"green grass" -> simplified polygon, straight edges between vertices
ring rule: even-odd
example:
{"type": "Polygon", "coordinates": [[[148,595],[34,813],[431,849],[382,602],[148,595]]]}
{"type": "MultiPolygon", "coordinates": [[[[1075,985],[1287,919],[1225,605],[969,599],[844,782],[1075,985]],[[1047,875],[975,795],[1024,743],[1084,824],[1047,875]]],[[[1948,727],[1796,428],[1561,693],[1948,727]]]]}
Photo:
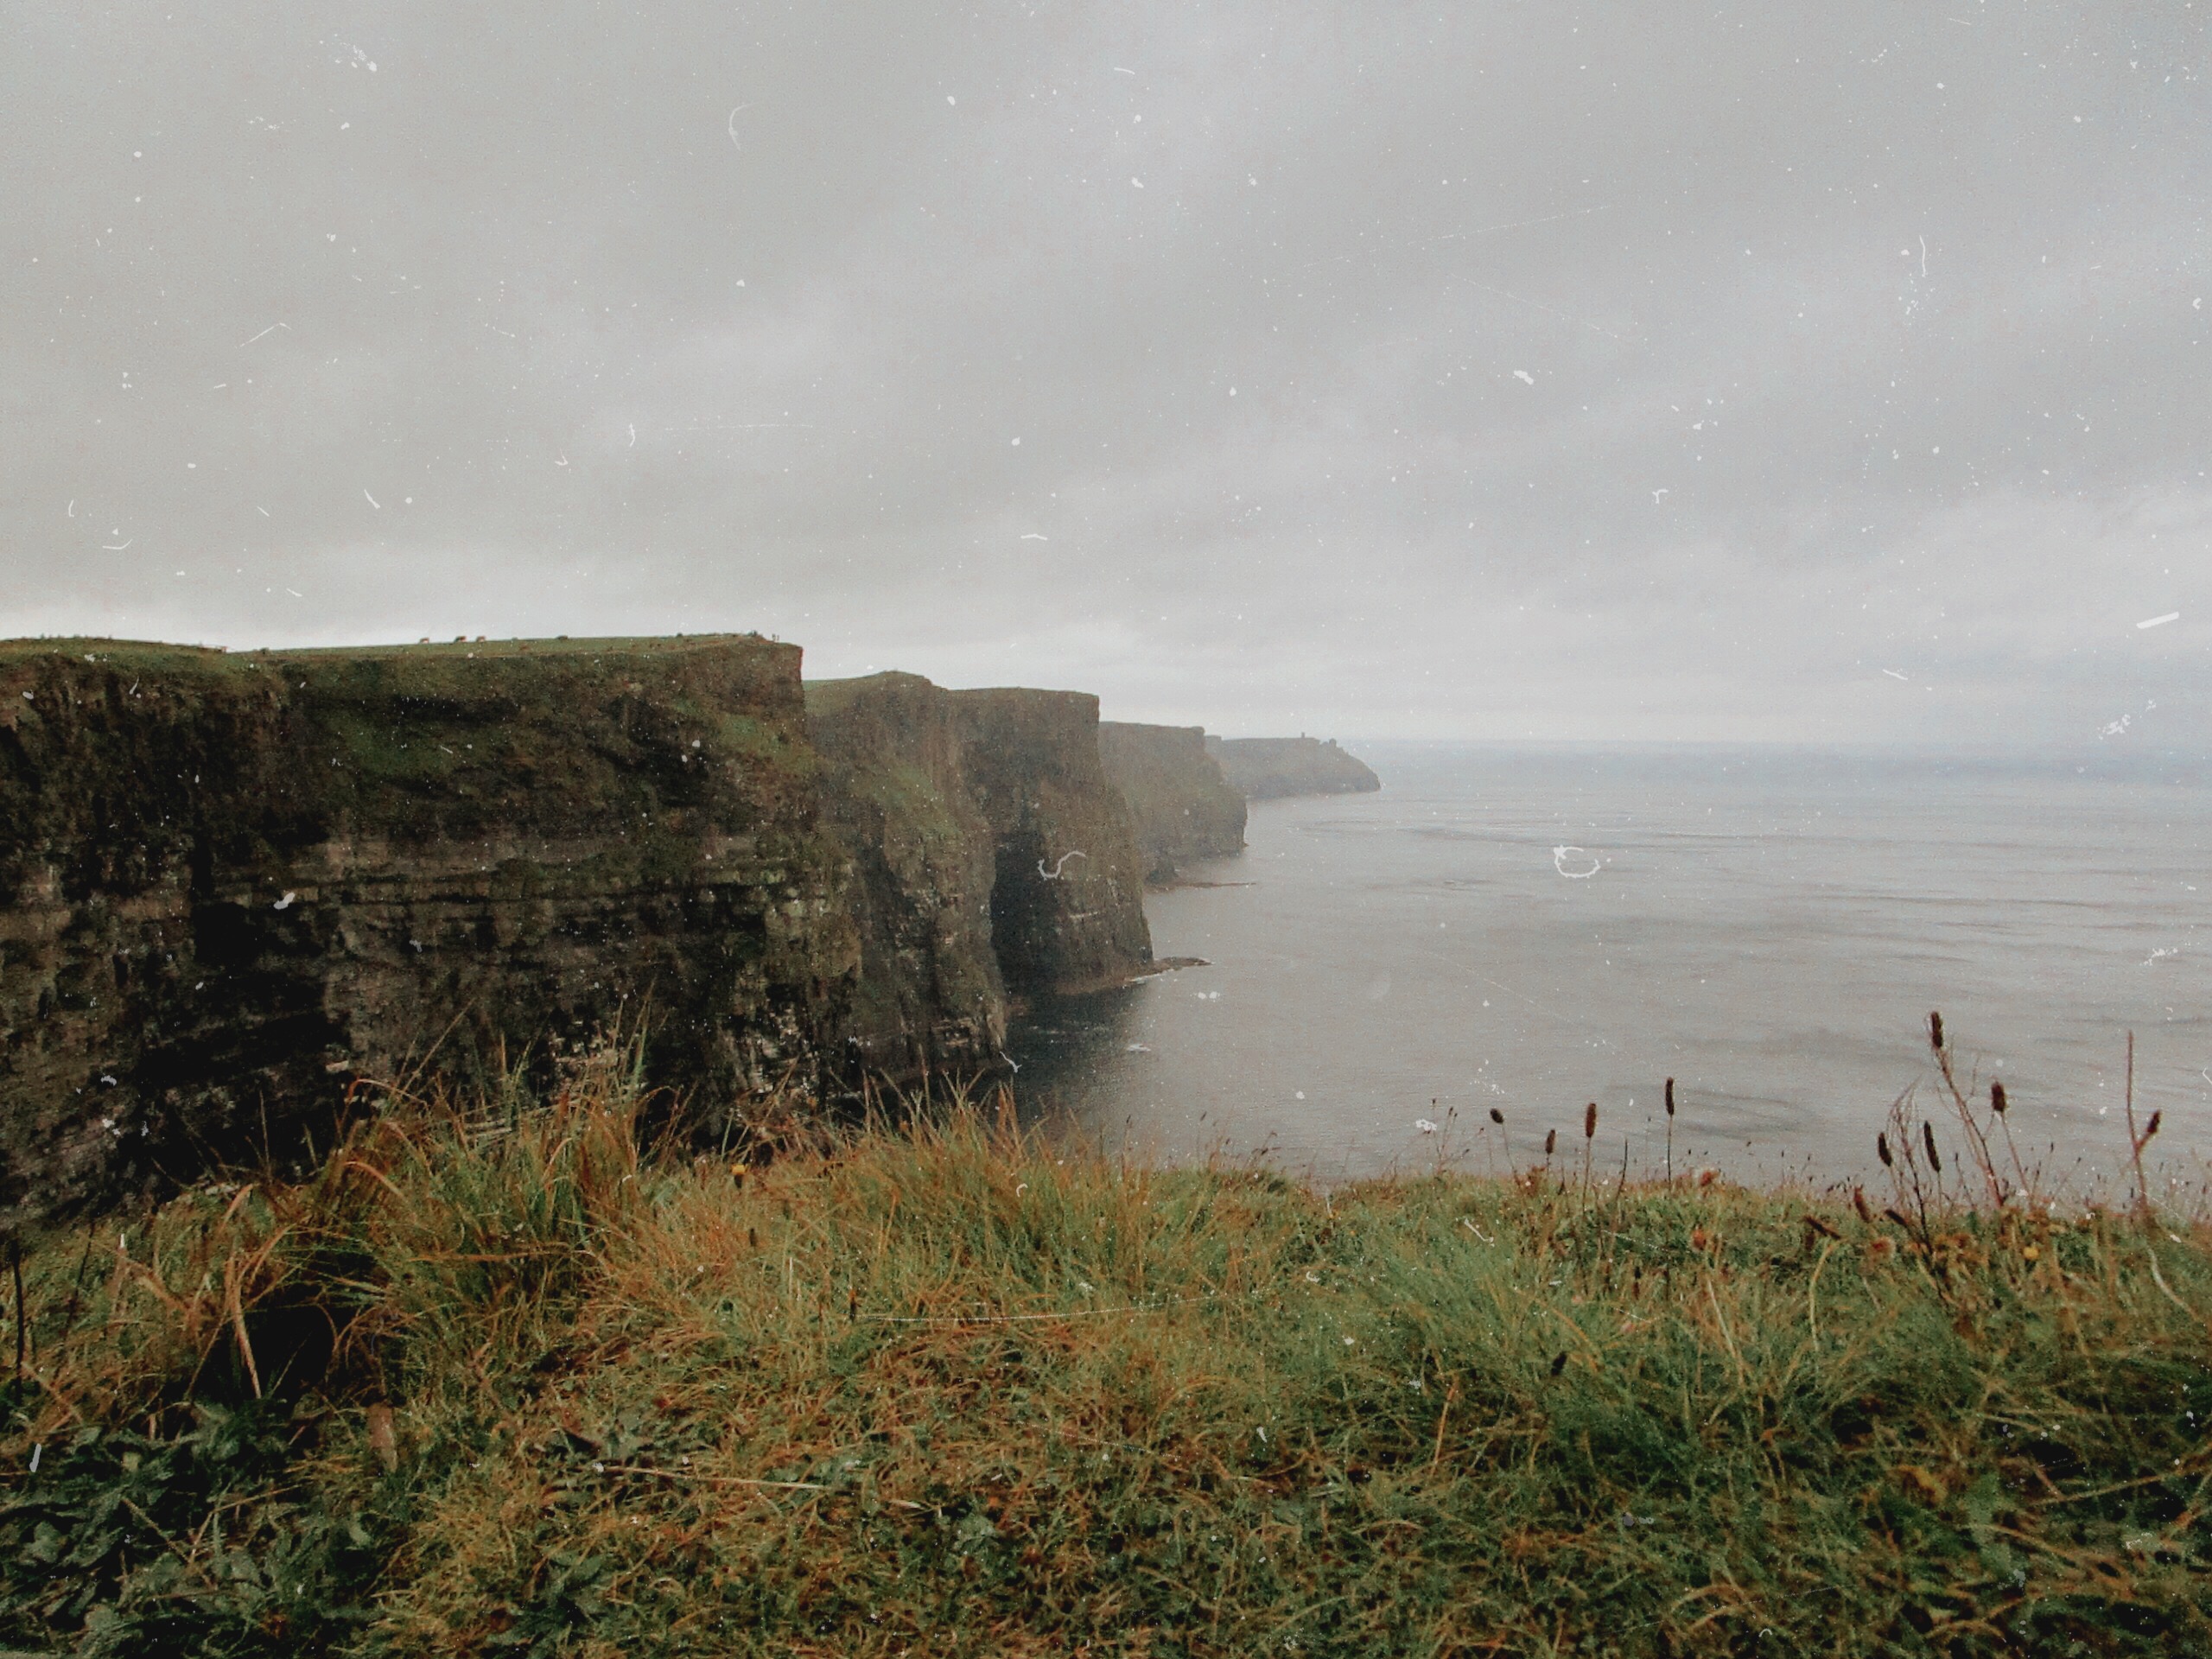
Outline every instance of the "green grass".
{"type": "Polygon", "coordinates": [[[45,1238],[24,1262],[35,1352],[0,1428],[0,1649],[45,1653],[796,1654],[2201,1654],[2212,1650],[2211,1235],[2162,1218],[1942,1200],[1905,1220],[1714,1182],[1599,1186],[1438,1174],[1323,1192],[1250,1170],[1141,1171],[1057,1151],[976,1113],[805,1140],[766,1162],[639,1152],[634,1069],[603,1053],[546,1105],[510,1099],[463,1114],[405,1103],[361,1128],[311,1184],[188,1193],[149,1218],[45,1238]]]}

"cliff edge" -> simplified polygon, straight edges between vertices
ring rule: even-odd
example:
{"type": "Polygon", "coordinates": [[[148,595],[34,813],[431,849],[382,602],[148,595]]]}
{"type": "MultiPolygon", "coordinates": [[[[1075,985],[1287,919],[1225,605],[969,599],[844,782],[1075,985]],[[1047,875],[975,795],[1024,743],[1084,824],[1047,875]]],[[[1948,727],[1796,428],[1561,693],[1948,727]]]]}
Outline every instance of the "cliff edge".
{"type": "Polygon", "coordinates": [[[1382,785],[1371,769],[1332,741],[1324,741],[1304,736],[1285,739],[1226,739],[1207,736],[1205,743],[1228,781],[1249,800],[1305,795],[1376,791],[1382,785]]]}

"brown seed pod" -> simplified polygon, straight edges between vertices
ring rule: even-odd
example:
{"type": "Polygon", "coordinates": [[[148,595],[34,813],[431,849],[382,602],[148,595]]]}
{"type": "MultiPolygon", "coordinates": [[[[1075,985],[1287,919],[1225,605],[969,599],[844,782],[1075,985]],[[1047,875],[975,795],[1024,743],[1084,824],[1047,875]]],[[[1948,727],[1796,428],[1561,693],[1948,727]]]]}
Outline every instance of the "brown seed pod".
{"type": "Polygon", "coordinates": [[[1936,1173],[1941,1173],[1942,1165],[1931,1123],[1923,1121],[1923,1142],[1931,1166],[1936,1173]]]}
{"type": "Polygon", "coordinates": [[[1586,1140],[1594,1137],[1598,1117],[1598,1105],[1592,1101],[1586,1106],[1584,1120],[1584,1132],[1586,1140]]]}
{"type": "Polygon", "coordinates": [[[1854,1186],[1853,1193],[1853,1206],[1861,1221],[1872,1225],[1873,1217],[1862,1187],[1854,1186]]]}
{"type": "Polygon", "coordinates": [[[1990,1101],[1993,1110],[2001,1117],[2008,1111],[2009,1103],[2007,1093],[2002,1082],[1993,1082],[1990,1087],[1990,1101]]]}
{"type": "Polygon", "coordinates": [[[1878,1157],[1884,1167],[1894,1167],[1894,1160],[1885,1133],[1878,1133],[1877,1141],[1878,1157]]]}
{"type": "Polygon", "coordinates": [[[1504,1120],[1503,1115],[1501,1109],[1494,1107],[1490,1109],[1489,1115],[1491,1122],[1495,1124],[1503,1126],[1504,1120]]]}
{"type": "Polygon", "coordinates": [[[1931,1046],[1934,1050],[1940,1052],[1944,1046],[1944,1034],[1942,1020],[1940,1012],[1931,1012],[1929,1016],[1929,1027],[1931,1046]]]}
{"type": "Polygon", "coordinates": [[[1676,1107],[1675,1095],[1675,1079],[1671,1077],[1665,1079],[1664,1094],[1665,1114],[1670,1118],[1676,1114],[1676,1107]]]}
{"type": "Polygon", "coordinates": [[[1548,1159],[1553,1156],[1555,1151],[1558,1130],[1554,1128],[1548,1132],[1544,1145],[1545,1154],[1548,1159]]]}
{"type": "Polygon", "coordinates": [[[2142,1143],[2146,1143],[2158,1133],[2162,1119],[2162,1110],[2153,1111],[2149,1119],[2141,1137],[2142,1143]]]}

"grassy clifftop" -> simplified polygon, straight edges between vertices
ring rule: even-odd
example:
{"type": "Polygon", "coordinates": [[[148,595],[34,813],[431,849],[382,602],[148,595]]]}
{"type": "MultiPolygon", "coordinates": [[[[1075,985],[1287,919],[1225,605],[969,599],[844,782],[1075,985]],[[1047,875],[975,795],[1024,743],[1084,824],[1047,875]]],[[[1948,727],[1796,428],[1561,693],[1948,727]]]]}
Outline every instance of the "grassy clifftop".
{"type": "Polygon", "coordinates": [[[0,1646],[45,1652],[569,1654],[2200,1654],[2212,1648],[2211,1236],[2164,1221],[2019,1208],[1880,1212],[1715,1185],[1415,1178],[1325,1194],[1248,1170],[1141,1173],[1057,1152],[965,1115],[937,1129],[815,1140],[763,1166],[642,1156],[633,1072],[601,1053],[549,1103],[394,1111],[359,1132],[313,1183],[191,1193],[133,1228],[52,1236],[25,1262],[29,1353],[0,1427],[0,1646]]]}

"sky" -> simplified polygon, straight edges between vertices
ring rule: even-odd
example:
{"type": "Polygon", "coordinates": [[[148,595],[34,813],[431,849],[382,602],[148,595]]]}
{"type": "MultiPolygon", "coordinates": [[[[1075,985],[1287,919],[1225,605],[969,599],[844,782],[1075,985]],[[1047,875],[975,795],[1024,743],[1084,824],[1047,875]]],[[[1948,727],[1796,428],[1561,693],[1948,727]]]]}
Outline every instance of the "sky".
{"type": "Polygon", "coordinates": [[[1352,737],[2201,746],[2212,715],[2212,120],[2202,0],[1707,4],[891,3],[131,3],[1,0],[0,636],[86,633],[232,646],[755,629],[804,645],[810,676],[902,667],[950,684],[1041,684],[1096,690],[1108,716],[1352,737]]]}

